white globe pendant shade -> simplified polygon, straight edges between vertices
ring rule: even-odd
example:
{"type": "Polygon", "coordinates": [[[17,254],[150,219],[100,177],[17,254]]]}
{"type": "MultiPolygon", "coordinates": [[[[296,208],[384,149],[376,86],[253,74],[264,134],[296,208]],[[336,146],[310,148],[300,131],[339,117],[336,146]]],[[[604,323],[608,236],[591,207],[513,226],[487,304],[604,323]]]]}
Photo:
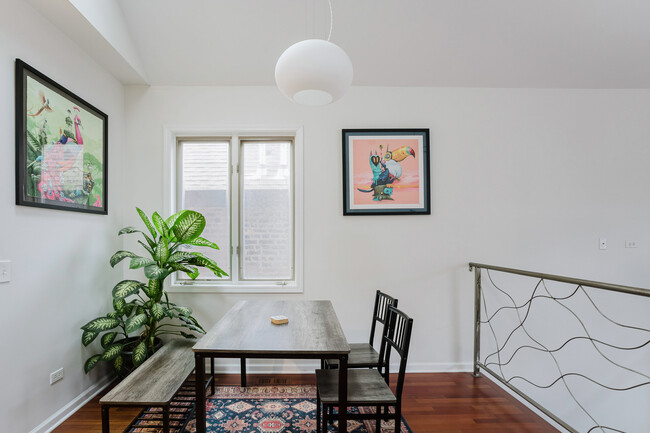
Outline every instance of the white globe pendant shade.
{"type": "Polygon", "coordinates": [[[301,105],[325,105],[335,101],[344,95],[352,83],[353,69],[350,59],[342,49],[331,42],[319,39],[311,39],[299,42],[289,47],[278,59],[275,70],[275,77],[277,86],[288,98],[301,105]]]}

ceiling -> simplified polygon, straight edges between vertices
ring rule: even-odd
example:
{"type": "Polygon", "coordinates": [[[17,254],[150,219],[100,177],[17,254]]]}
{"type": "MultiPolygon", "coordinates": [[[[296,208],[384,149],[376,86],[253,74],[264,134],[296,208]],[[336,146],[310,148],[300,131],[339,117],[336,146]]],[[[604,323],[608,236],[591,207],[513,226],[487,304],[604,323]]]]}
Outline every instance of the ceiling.
{"type": "MultiPolygon", "coordinates": [[[[332,0],[334,18],[331,40],[347,52],[354,65],[354,86],[433,86],[563,88],[650,88],[650,0],[332,0]]],[[[328,0],[116,0],[148,84],[156,85],[274,85],[274,64],[282,52],[293,43],[310,38],[327,38],[329,27],[328,0]]]]}

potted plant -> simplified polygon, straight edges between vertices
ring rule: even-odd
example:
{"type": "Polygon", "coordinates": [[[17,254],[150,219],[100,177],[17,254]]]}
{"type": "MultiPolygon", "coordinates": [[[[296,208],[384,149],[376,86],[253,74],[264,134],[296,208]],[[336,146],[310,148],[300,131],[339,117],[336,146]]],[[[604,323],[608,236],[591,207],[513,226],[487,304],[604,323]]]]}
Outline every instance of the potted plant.
{"type": "Polygon", "coordinates": [[[101,334],[100,342],[104,352],[92,356],[85,361],[84,369],[86,374],[101,361],[110,362],[118,373],[124,376],[141,364],[158,348],[159,336],[173,334],[192,339],[197,337],[191,332],[205,333],[204,329],[192,315],[192,310],[169,301],[163,285],[167,276],[177,271],[183,272],[193,279],[199,276],[199,267],[205,267],[219,277],[227,275],[214,260],[197,251],[187,251],[187,246],[198,246],[218,249],[218,245],[200,236],[205,227],[205,217],[198,212],[184,209],[165,220],[155,211],[150,220],[142,210],[136,208],[150,235],[133,227],[124,227],[118,235],[140,233],[145,240],[137,240],[149,255],[144,257],[129,251],[117,251],[110,259],[111,267],[129,257],[131,269],[143,268],[147,283],[134,280],[123,280],[112,289],[113,310],[104,316],[93,319],[82,327],[82,345],[87,346],[101,334]]]}

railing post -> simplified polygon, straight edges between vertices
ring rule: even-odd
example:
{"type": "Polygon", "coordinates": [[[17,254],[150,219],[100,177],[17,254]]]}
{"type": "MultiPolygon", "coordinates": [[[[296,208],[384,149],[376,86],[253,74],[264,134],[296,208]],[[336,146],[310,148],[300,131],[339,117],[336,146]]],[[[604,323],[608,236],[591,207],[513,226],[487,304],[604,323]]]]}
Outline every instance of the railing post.
{"type": "Polygon", "coordinates": [[[478,364],[480,360],[480,329],[481,307],[481,268],[474,266],[475,281],[474,316],[474,358],[473,377],[481,377],[479,366],[478,364]]]}

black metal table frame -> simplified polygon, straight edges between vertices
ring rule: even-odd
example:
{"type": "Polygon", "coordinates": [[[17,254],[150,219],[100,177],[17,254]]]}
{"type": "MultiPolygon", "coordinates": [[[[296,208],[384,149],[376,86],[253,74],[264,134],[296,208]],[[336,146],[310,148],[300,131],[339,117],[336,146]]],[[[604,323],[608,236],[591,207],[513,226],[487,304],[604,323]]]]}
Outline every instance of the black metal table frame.
{"type": "MultiPolygon", "coordinates": [[[[196,405],[195,409],[196,421],[196,433],[206,433],[206,405],[205,390],[198,384],[205,383],[205,360],[210,358],[212,374],[214,371],[214,358],[228,358],[241,360],[241,381],[242,387],[246,387],[246,368],[245,359],[250,358],[279,359],[318,359],[322,360],[335,358],[339,358],[339,394],[338,427],[339,433],[347,433],[347,411],[348,407],[347,394],[347,373],[348,353],[343,354],[323,353],[318,354],[294,352],[276,353],[271,354],[267,353],[243,352],[225,352],[195,351],[196,397],[196,405]]],[[[212,391],[214,394],[214,378],[212,381],[212,391]]]]}

